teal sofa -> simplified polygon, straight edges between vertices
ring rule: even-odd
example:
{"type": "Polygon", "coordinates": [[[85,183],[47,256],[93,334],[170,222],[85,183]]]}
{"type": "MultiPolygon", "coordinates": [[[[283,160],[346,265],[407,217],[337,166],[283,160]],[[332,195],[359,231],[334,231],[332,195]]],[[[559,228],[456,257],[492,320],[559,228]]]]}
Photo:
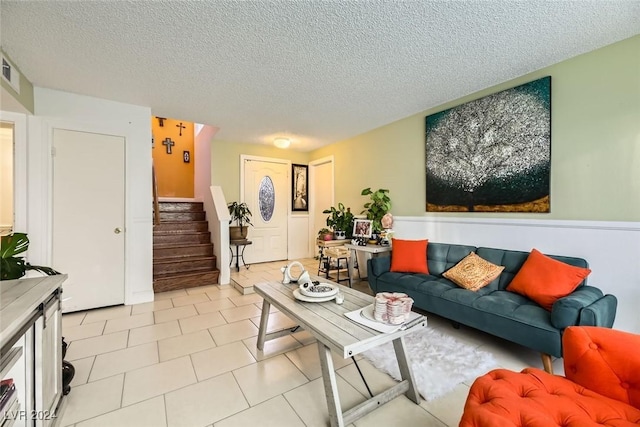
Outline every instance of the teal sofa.
{"type": "MultiPolygon", "coordinates": [[[[404,292],[414,299],[414,307],[471,327],[519,344],[540,352],[546,370],[551,372],[551,356],[562,357],[562,335],[565,328],[571,325],[612,327],[617,309],[617,298],[612,295],[604,295],[600,289],[587,285],[585,280],[569,295],[556,301],[550,312],[526,297],[505,289],[528,257],[529,252],[429,242],[427,249],[428,274],[390,272],[391,257],[371,258],[367,263],[369,284],[373,292],[404,292]],[[474,292],[462,288],[442,276],[444,272],[458,263],[472,251],[491,263],[505,267],[502,273],[488,285],[474,292]]],[[[588,267],[587,261],[580,258],[550,255],[555,259],[578,267],[588,267]]]]}

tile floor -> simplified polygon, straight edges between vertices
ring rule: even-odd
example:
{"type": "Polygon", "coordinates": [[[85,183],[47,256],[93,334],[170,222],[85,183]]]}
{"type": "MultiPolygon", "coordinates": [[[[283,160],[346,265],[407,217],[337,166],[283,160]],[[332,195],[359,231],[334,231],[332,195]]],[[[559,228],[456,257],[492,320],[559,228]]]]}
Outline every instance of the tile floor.
{"type": "MultiPolygon", "coordinates": [[[[279,426],[327,426],[328,418],[315,339],[304,331],[268,342],[263,353],[255,351],[262,299],[254,294],[242,294],[231,285],[216,285],[156,294],[155,302],[130,306],[120,306],[63,315],[63,335],[69,344],[66,359],[75,365],[76,372],[59,425],[80,427],[99,426],[201,427],[279,426]]],[[[470,384],[460,384],[454,391],[437,400],[416,405],[402,395],[356,422],[355,426],[390,425],[457,426],[470,384]]],[[[538,353],[467,328],[453,329],[448,321],[429,315],[429,326],[493,353],[501,366],[517,370],[527,366],[541,366],[538,353]]],[[[353,364],[338,357],[334,358],[343,408],[349,408],[365,400],[367,393],[353,364]]],[[[283,262],[254,265],[231,275],[236,284],[281,279],[280,268],[283,262]]],[[[378,393],[394,382],[362,359],[360,365],[374,393],[378,393]]],[[[269,322],[270,329],[294,324],[286,317],[273,308],[269,322]]],[[[301,260],[312,273],[317,269],[317,260],[301,260]]],[[[371,293],[365,280],[360,281],[353,287],[371,293]]],[[[555,360],[555,371],[562,374],[562,360],[555,360]]]]}

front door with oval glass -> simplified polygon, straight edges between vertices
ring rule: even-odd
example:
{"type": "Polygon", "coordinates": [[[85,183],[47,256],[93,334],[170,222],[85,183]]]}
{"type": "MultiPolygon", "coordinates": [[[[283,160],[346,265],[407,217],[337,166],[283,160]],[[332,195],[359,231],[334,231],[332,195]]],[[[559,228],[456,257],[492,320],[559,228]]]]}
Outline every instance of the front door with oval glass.
{"type": "Polygon", "coordinates": [[[252,212],[252,219],[253,227],[249,227],[248,238],[254,243],[246,248],[245,257],[247,264],[283,260],[287,260],[287,223],[289,184],[288,174],[290,168],[289,164],[249,159],[245,159],[244,166],[244,199],[252,212]]]}

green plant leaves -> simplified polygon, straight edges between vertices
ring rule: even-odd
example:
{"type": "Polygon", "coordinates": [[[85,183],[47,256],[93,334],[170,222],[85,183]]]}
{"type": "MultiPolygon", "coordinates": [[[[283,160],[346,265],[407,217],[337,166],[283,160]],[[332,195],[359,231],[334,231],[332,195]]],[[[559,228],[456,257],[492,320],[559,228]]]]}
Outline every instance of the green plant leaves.
{"type": "Polygon", "coordinates": [[[27,251],[29,244],[29,240],[26,233],[14,233],[12,234],[0,237],[0,280],[13,280],[18,279],[24,276],[27,270],[35,270],[48,275],[55,275],[60,273],[50,267],[36,266],[24,261],[23,257],[18,257],[14,256],[27,251]]]}
{"type": "Polygon", "coordinates": [[[4,259],[12,257],[28,250],[29,240],[26,233],[13,233],[13,234],[2,236],[0,238],[0,258],[4,259]]]}

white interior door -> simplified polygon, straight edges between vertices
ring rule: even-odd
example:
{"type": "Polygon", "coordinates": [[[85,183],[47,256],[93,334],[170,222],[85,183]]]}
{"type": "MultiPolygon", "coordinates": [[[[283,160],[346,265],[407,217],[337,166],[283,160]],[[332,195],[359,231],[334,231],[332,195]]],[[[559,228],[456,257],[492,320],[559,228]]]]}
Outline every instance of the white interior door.
{"type": "Polygon", "coordinates": [[[52,267],[69,275],[63,286],[63,312],[69,312],[124,303],[125,217],[125,137],[59,129],[54,129],[53,140],[53,200],[52,267]]]}
{"type": "Polygon", "coordinates": [[[253,242],[251,246],[247,246],[244,257],[247,264],[281,260],[287,260],[287,239],[288,227],[287,222],[290,196],[289,179],[290,164],[249,159],[244,159],[244,200],[251,210],[253,227],[249,227],[248,238],[253,242]]]}

